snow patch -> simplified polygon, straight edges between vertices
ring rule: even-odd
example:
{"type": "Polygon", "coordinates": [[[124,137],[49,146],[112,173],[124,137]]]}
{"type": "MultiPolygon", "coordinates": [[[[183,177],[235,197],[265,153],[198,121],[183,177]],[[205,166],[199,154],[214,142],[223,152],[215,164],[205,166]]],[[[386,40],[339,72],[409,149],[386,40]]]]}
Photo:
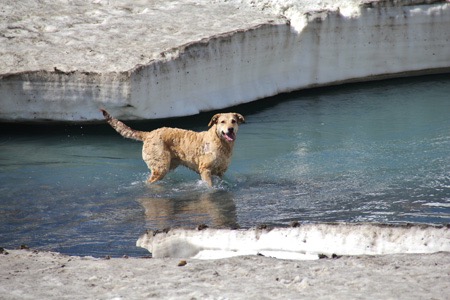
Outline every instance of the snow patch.
{"type": "Polygon", "coordinates": [[[191,257],[201,259],[221,258],[244,255],[261,255],[286,259],[317,259],[323,255],[330,257],[342,255],[375,255],[409,253],[431,253],[443,251],[450,252],[450,229],[444,226],[412,225],[399,226],[374,224],[306,224],[295,228],[253,229],[244,230],[214,229],[193,230],[185,229],[173,229],[162,232],[149,231],[139,238],[136,245],[148,249],[154,257],[191,257]]]}

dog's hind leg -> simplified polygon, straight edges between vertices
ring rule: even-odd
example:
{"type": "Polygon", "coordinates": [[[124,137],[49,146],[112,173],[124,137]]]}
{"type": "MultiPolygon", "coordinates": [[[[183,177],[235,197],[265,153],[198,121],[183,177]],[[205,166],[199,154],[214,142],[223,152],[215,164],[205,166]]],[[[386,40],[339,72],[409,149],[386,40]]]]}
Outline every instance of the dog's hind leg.
{"type": "Polygon", "coordinates": [[[147,163],[148,168],[151,170],[151,174],[148,179],[148,183],[152,183],[156,181],[162,180],[165,176],[170,170],[170,160],[167,162],[165,162],[160,159],[156,160],[146,161],[147,163]]]}
{"type": "Polygon", "coordinates": [[[148,167],[151,171],[151,175],[149,176],[148,181],[150,183],[163,179],[170,170],[171,158],[170,152],[163,149],[163,146],[154,144],[150,145],[144,144],[142,156],[148,167]]]}
{"type": "Polygon", "coordinates": [[[149,177],[147,181],[150,183],[152,183],[160,180],[164,178],[167,173],[167,172],[161,171],[154,168],[151,171],[151,175],[149,177]]]}

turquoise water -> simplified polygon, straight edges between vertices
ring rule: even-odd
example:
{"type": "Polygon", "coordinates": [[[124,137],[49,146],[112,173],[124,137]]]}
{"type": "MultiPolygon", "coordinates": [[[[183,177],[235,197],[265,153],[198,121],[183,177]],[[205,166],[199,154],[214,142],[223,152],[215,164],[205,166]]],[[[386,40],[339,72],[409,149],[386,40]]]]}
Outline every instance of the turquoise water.
{"type": "MultiPolygon", "coordinates": [[[[0,247],[14,248],[22,244],[35,248],[58,251],[69,254],[101,256],[144,255],[148,253],[134,246],[137,239],[147,228],[154,229],[177,226],[195,226],[203,223],[216,227],[249,227],[261,224],[284,226],[295,220],[302,222],[356,222],[449,224],[450,220],[450,74],[357,84],[309,90],[275,97],[230,109],[242,113],[248,122],[240,127],[232,163],[223,181],[217,180],[213,190],[206,187],[195,173],[180,167],[158,184],[148,186],[145,182],[149,172],[141,158],[141,143],[122,138],[109,127],[104,125],[0,126],[0,247]]],[[[206,113],[198,116],[154,122],[131,123],[132,127],[149,130],[162,126],[171,126],[204,131],[212,113],[206,113]]]]}

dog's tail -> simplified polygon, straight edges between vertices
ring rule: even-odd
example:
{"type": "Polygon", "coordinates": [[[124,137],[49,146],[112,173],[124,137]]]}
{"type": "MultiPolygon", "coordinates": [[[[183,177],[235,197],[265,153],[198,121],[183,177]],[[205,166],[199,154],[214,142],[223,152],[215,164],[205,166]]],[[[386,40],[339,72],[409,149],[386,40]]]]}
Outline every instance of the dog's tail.
{"type": "Polygon", "coordinates": [[[106,110],[102,109],[100,109],[100,110],[107,121],[116,131],[124,137],[127,138],[134,139],[139,141],[143,141],[144,139],[144,132],[135,130],[129,127],[122,122],[117,119],[113,118],[106,110]]]}

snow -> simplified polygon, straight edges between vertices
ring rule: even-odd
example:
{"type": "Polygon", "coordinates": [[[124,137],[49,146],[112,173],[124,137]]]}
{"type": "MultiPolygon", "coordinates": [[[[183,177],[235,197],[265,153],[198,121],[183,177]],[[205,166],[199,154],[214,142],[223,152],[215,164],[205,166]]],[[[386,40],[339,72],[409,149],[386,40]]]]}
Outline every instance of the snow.
{"type": "Polygon", "coordinates": [[[104,107],[121,119],[149,119],[191,115],[204,111],[220,109],[303,88],[409,75],[448,72],[450,67],[450,55],[449,46],[450,4],[444,1],[310,1],[275,0],[255,1],[246,0],[154,1],[43,1],[38,3],[27,1],[6,1],[1,13],[0,34],[0,121],[93,121],[103,119],[97,108],[104,107]]]}
{"type": "Polygon", "coordinates": [[[217,229],[191,230],[177,228],[162,232],[147,232],[138,239],[136,245],[148,249],[155,258],[168,257],[191,257],[199,259],[220,258],[247,255],[261,255],[278,258],[289,259],[318,259],[320,254],[330,257],[334,255],[377,255],[411,253],[421,253],[450,252],[450,229],[444,226],[412,225],[351,224],[328,224],[306,224],[293,228],[253,229],[243,230],[217,229]]]}

